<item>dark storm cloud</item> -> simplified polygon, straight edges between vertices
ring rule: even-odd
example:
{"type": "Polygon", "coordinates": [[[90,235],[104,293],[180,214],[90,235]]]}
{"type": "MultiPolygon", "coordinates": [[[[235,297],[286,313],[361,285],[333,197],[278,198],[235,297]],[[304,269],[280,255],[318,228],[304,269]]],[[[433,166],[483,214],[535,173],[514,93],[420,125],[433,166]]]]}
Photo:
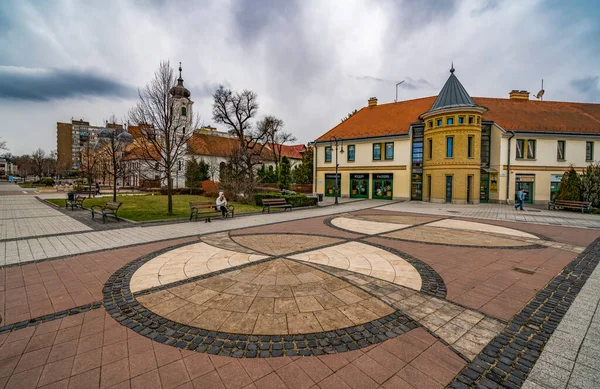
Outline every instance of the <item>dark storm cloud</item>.
{"type": "Polygon", "coordinates": [[[56,69],[34,69],[0,66],[0,99],[40,101],[48,101],[58,99],[71,98],[79,96],[104,97],[115,97],[128,98],[136,95],[135,89],[129,86],[92,71],[56,69]]]}
{"type": "Polygon", "coordinates": [[[570,81],[570,86],[576,90],[579,93],[586,97],[578,100],[593,101],[597,102],[600,101],[600,76],[589,76],[582,78],[578,79],[574,79],[570,81]]]}
{"type": "Polygon", "coordinates": [[[396,0],[389,0],[395,13],[392,17],[394,21],[392,25],[406,33],[417,33],[425,26],[432,23],[443,23],[445,19],[455,13],[459,3],[458,0],[406,0],[399,2],[396,0]]]}

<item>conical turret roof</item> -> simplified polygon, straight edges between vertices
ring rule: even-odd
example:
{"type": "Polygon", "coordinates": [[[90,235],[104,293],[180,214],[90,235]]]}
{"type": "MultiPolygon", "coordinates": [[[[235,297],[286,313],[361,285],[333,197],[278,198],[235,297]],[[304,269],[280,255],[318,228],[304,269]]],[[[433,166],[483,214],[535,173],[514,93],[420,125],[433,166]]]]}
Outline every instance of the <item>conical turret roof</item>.
{"type": "Polygon", "coordinates": [[[429,112],[441,109],[459,107],[473,107],[477,106],[458,79],[454,74],[455,68],[452,66],[450,70],[451,75],[450,76],[441,90],[434,103],[428,112],[429,112]]]}

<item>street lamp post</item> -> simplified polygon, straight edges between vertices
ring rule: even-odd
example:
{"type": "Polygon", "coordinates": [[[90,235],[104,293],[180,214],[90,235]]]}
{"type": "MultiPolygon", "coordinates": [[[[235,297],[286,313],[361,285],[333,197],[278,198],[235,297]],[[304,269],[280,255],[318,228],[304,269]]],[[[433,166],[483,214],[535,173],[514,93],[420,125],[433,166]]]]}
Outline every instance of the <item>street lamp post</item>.
{"type": "Polygon", "coordinates": [[[113,186],[113,201],[116,201],[116,197],[117,175],[123,172],[122,160],[124,151],[127,145],[133,142],[133,136],[128,131],[126,127],[122,129],[118,128],[109,128],[107,123],[107,127],[99,131],[98,135],[99,139],[99,146],[107,149],[109,158],[111,159],[112,164],[113,186]]]}
{"type": "Polygon", "coordinates": [[[343,144],[343,139],[340,139],[335,136],[331,136],[330,141],[330,147],[332,147],[334,143],[335,147],[335,190],[334,188],[335,194],[335,199],[334,204],[339,204],[338,201],[338,193],[339,189],[338,176],[338,143],[339,143],[341,147],[340,152],[342,154],[344,153],[343,144]]]}

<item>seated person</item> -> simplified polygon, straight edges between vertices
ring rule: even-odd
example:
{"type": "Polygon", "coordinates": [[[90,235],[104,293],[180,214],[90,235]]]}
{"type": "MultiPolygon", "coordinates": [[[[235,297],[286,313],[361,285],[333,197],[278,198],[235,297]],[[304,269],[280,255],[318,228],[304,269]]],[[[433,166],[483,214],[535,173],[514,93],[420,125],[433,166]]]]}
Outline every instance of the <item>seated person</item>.
{"type": "Polygon", "coordinates": [[[224,218],[226,217],[227,209],[227,201],[224,195],[224,192],[220,191],[219,194],[218,198],[216,200],[216,208],[222,212],[222,217],[224,218]]]}

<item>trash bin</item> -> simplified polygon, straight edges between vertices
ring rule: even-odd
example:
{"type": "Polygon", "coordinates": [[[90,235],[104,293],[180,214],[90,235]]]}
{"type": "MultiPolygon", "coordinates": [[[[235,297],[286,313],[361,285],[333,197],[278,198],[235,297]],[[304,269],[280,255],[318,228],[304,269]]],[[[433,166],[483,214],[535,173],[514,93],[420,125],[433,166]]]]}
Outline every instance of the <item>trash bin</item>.
{"type": "Polygon", "coordinates": [[[74,201],[75,197],[75,193],[73,192],[68,192],[68,200],[70,201],[74,201]]]}
{"type": "Polygon", "coordinates": [[[325,196],[321,193],[319,193],[317,194],[318,198],[318,201],[321,202],[323,201],[323,196],[325,196]]]}

